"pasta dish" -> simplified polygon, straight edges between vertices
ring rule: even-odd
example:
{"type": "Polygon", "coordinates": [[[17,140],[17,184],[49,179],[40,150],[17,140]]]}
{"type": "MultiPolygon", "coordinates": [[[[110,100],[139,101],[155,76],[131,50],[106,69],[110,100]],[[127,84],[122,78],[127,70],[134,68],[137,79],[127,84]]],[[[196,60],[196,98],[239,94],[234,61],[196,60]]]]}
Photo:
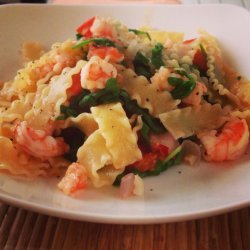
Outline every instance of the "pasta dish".
{"type": "Polygon", "coordinates": [[[250,104],[250,81],[225,62],[223,54],[215,37],[200,29],[197,37],[186,40],[183,33],[162,31],[146,27],[139,29],[130,29],[118,21],[110,18],[92,17],[76,28],[76,38],[53,44],[51,50],[45,53],[41,50],[38,43],[31,43],[25,47],[25,64],[11,81],[0,82],[0,172],[14,175],[34,178],[40,176],[61,176],[57,187],[69,196],[91,185],[97,188],[109,185],[119,186],[119,196],[124,198],[134,195],[142,195],[144,191],[143,177],[156,176],[173,166],[182,163],[195,166],[202,160],[215,163],[219,166],[220,162],[236,160],[246,153],[249,142],[250,104]]]}

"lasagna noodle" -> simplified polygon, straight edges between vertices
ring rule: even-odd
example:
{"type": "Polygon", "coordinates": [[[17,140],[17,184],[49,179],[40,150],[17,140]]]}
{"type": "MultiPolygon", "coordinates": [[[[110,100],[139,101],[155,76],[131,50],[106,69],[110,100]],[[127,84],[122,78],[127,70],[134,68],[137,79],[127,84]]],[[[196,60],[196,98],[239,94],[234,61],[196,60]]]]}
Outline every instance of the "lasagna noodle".
{"type": "Polygon", "coordinates": [[[115,169],[122,169],[126,166],[129,165],[138,160],[142,158],[141,152],[138,147],[137,142],[137,137],[135,133],[133,133],[131,126],[127,117],[120,103],[114,104],[101,105],[96,107],[92,107],[91,110],[94,118],[98,124],[100,132],[105,140],[106,146],[109,152],[112,157],[112,163],[115,169]]]}
{"type": "Polygon", "coordinates": [[[121,173],[124,170],[117,170],[110,166],[112,163],[112,157],[107,148],[105,140],[101,134],[99,129],[90,135],[82,146],[78,150],[77,155],[77,159],[79,163],[83,165],[86,169],[88,173],[88,177],[90,178],[92,182],[95,187],[101,187],[107,185],[112,185],[117,175],[121,173]]]}
{"type": "Polygon", "coordinates": [[[132,130],[128,119],[120,103],[104,105],[90,108],[93,116],[98,125],[98,129],[93,132],[87,139],[83,145],[78,149],[77,156],[77,161],[85,167],[92,182],[95,187],[100,187],[106,185],[111,185],[119,174],[124,171],[124,167],[142,158],[141,153],[137,145],[137,138],[132,130]]]}
{"type": "Polygon", "coordinates": [[[61,73],[61,71],[54,70],[54,66],[58,63],[61,63],[60,66],[68,67],[69,66],[74,66],[76,62],[82,58],[83,54],[82,49],[73,49],[74,41],[68,40],[63,43],[57,43],[52,45],[52,49],[46,53],[37,60],[29,62],[25,68],[19,70],[14,80],[13,85],[14,89],[16,89],[19,93],[23,94],[25,92],[32,92],[36,91],[36,85],[37,81],[47,75],[48,72],[51,72],[50,76],[57,75],[61,73]],[[58,56],[60,59],[59,61],[58,56]]]}
{"type": "Polygon", "coordinates": [[[87,62],[80,60],[74,68],[65,68],[60,76],[54,76],[48,85],[39,86],[34,103],[31,110],[25,115],[24,119],[29,122],[30,126],[36,129],[45,129],[48,123],[53,120],[60,115],[60,106],[66,102],[68,97],[67,96],[67,90],[72,84],[72,75],[79,73],[82,68],[87,62]]]}
{"type": "Polygon", "coordinates": [[[236,95],[232,93],[221,83],[219,81],[216,76],[215,69],[216,69],[215,62],[215,57],[213,54],[214,49],[209,47],[207,49],[208,56],[207,59],[208,63],[207,61],[208,68],[207,73],[209,77],[209,83],[212,84],[212,87],[219,95],[224,96],[225,96],[235,104],[239,107],[241,106],[241,103],[239,99],[236,95]]]}
{"type": "Polygon", "coordinates": [[[216,129],[223,125],[230,117],[228,113],[227,109],[222,109],[219,104],[212,105],[208,104],[204,104],[197,107],[187,107],[182,109],[178,109],[161,114],[159,117],[161,121],[167,130],[172,134],[175,139],[188,137],[206,129],[210,130],[212,129],[216,129]]]}
{"type": "Polygon", "coordinates": [[[8,109],[3,112],[0,113],[0,121],[9,123],[17,119],[19,120],[23,120],[26,113],[31,109],[33,101],[34,101],[35,94],[33,93],[28,93],[23,100],[17,100],[13,101],[11,105],[8,109]]]}
{"type": "MultiPolygon", "coordinates": [[[[225,78],[225,64],[222,59],[221,51],[215,38],[204,31],[200,31],[201,35],[202,35],[201,40],[202,43],[205,48],[207,55],[207,66],[208,68],[207,73],[209,80],[210,85],[211,83],[211,88],[207,88],[212,92],[214,91],[219,95],[229,98],[227,99],[237,107],[241,108],[242,107],[242,103],[240,99],[236,94],[231,91],[230,85],[228,79],[225,78]]],[[[211,100],[212,96],[216,96],[216,94],[209,94],[211,100]]]]}

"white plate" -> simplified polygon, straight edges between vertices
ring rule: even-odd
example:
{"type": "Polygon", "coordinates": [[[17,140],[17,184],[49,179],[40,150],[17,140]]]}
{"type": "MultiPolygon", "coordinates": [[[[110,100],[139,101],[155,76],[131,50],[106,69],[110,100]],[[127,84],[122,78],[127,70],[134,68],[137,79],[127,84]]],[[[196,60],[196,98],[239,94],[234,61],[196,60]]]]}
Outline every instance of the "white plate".
{"type": "MultiPolygon", "coordinates": [[[[66,218],[96,222],[111,223],[158,223],[191,219],[212,215],[249,205],[250,201],[250,170],[248,162],[250,157],[248,153],[240,161],[233,163],[208,165],[204,163],[199,168],[192,168],[185,166],[175,166],[160,176],[145,179],[145,194],[144,198],[132,197],[126,200],[120,200],[117,196],[117,191],[114,187],[95,190],[93,189],[79,192],[75,198],[66,196],[56,189],[56,180],[49,180],[41,179],[30,181],[14,179],[6,175],[0,175],[0,199],[8,203],[43,213],[66,218]]],[[[62,41],[69,37],[74,37],[74,30],[82,21],[94,15],[116,17],[129,26],[135,28],[146,24],[151,26],[174,31],[185,31],[188,38],[193,38],[198,28],[203,28],[218,38],[225,51],[231,52],[227,56],[229,61],[238,67],[241,73],[250,78],[250,52],[249,48],[250,40],[250,32],[246,32],[250,26],[250,16],[249,12],[238,7],[227,5],[199,5],[171,6],[165,5],[131,6],[127,5],[119,6],[108,5],[104,6],[51,6],[47,5],[15,6],[8,5],[0,7],[0,53],[1,57],[0,64],[0,80],[6,80],[13,76],[19,65],[19,50],[21,42],[29,40],[39,41],[48,46],[56,41],[62,41]]]]}

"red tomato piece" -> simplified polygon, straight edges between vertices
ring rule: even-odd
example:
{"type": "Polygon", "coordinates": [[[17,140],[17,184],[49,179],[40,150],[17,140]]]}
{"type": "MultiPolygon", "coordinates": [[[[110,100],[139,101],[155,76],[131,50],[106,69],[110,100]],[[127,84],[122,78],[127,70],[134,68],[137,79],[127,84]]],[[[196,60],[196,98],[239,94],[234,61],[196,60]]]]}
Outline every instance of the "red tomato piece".
{"type": "Polygon", "coordinates": [[[153,144],[152,148],[153,152],[154,152],[158,155],[159,159],[163,159],[169,154],[169,150],[167,146],[157,143],[158,144],[153,144]]]}
{"type": "Polygon", "coordinates": [[[207,70],[207,64],[206,59],[205,57],[200,49],[198,49],[195,54],[193,60],[193,64],[197,66],[198,66],[199,70],[206,72],[207,70]]]}
{"type": "Polygon", "coordinates": [[[81,93],[82,89],[80,75],[80,73],[72,75],[72,84],[70,88],[68,89],[68,93],[73,96],[78,94],[81,93]]]}
{"type": "Polygon", "coordinates": [[[149,171],[147,170],[152,170],[155,168],[155,164],[156,164],[158,160],[163,160],[169,153],[168,147],[164,146],[166,145],[158,144],[153,144],[152,147],[152,152],[144,154],[142,159],[134,163],[133,166],[140,170],[142,172],[149,171]]]}
{"type": "Polygon", "coordinates": [[[80,34],[85,37],[91,37],[92,35],[92,31],[91,33],[90,29],[92,26],[95,20],[95,17],[94,17],[90,18],[90,19],[86,21],[82,24],[76,29],[77,33],[80,34]]]}
{"type": "Polygon", "coordinates": [[[148,153],[142,156],[144,157],[140,160],[134,163],[133,166],[142,172],[144,172],[148,170],[153,170],[157,161],[157,156],[156,154],[151,152],[152,153],[148,153]]]}

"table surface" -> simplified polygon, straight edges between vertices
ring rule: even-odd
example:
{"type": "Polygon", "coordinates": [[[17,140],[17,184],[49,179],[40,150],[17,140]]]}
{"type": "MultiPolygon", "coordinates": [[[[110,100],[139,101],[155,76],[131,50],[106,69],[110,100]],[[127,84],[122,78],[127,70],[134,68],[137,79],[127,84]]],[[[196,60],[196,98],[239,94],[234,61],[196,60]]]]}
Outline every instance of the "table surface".
{"type": "MultiPolygon", "coordinates": [[[[0,249],[83,249],[87,250],[92,249],[100,249],[104,250],[119,249],[130,250],[149,249],[162,250],[160,249],[183,250],[204,250],[208,249],[215,250],[246,250],[250,249],[250,208],[244,208],[228,213],[208,218],[183,222],[152,225],[119,225],[101,224],[75,221],[53,217],[36,213],[11,206],[0,202],[0,249]]],[[[250,11],[250,0],[182,0],[182,4],[187,4],[196,3],[200,4],[207,3],[226,3],[235,4],[246,8],[250,11]]]]}
{"type": "Polygon", "coordinates": [[[115,249],[120,250],[145,250],[149,249],[160,250],[166,249],[175,250],[204,250],[208,249],[215,250],[247,250],[250,246],[250,208],[245,208],[232,212],[208,218],[183,222],[152,225],[120,225],[100,224],[62,219],[35,213],[4,204],[0,204],[0,249],[66,249],[77,249],[92,250],[96,249],[107,250],[115,249]]]}

